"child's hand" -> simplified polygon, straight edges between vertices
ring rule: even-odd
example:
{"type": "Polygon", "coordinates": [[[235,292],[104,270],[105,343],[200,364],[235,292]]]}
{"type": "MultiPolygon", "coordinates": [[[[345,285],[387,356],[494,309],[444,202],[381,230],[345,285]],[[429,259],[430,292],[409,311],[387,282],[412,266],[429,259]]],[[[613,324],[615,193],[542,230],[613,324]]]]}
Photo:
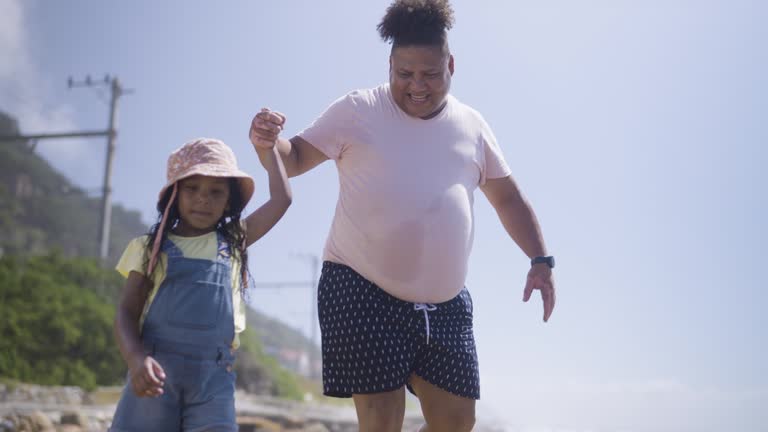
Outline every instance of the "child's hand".
{"type": "Polygon", "coordinates": [[[130,371],[130,382],[132,390],[137,397],[154,397],[162,395],[165,376],[164,370],[156,360],[150,356],[146,356],[140,364],[135,369],[130,371]]]}
{"type": "Polygon", "coordinates": [[[284,115],[278,112],[263,107],[262,110],[253,118],[249,133],[249,137],[253,145],[257,149],[271,149],[276,145],[279,135],[282,130],[286,119],[284,115]]]}

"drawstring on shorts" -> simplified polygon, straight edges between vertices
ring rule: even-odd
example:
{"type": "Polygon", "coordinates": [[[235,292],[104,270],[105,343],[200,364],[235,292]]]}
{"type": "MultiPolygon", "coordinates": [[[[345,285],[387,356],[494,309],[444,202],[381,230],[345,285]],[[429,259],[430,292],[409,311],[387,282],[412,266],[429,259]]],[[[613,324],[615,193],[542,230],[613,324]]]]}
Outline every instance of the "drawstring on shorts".
{"type": "Polygon", "coordinates": [[[437,307],[433,304],[427,303],[414,303],[414,311],[424,311],[426,330],[426,338],[427,346],[429,343],[430,334],[429,317],[428,312],[436,311],[437,307]]]}

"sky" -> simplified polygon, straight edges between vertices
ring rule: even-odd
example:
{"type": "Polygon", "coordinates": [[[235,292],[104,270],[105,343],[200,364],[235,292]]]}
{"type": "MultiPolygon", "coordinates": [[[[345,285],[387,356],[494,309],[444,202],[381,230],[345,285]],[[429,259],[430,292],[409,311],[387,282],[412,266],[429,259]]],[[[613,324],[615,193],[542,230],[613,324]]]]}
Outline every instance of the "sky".
{"type": "MultiPolygon", "coordinates": [[[[521,301],[528,260],[506,233],[480,191],[475,194],[476,233],[467,284],[475,302],[475,328],[481,371],[480,419],[503,422],[511,432],[768,431],[768,350],[766,341],[768,293],[761,269],[766,256],[768,133],[768,3],[755,0],[649,0],[515,1],[453,0],[457,21],[448,38],[456,61],[451,94],[480,111],[492,127],[516,179],[536,211],[550,252],[556,256],[557,305],[550,321],[543,324],[541,300],[521,301]]],[[[153,209],[169,152],[196,136],[220,137],[235,150],[241,167],[255,177],[258,188],[249,210],[267,199],[266,177],[246,137],[251,117],[263,106],[286,113],[286,138],[300,131],[337,98],[354,89],[372,87],[387,81],[389,46],[379,40],[375,28],[389,3],[385,0],[348,0],[259,2],[149,1],[128,2],[0,0],[0,109],[18,118],[23,134],[106,129],[109,102],[106,89],[67,89],[67,77],[115,75],[133,92],[119,100],[117,145],[113,177],[113,202],[140,211],[147,224],[156,217],[153,209]]],[[[292,181],[295,202],[278,226],[250,249],[252,274],[258,283],[312,280],[309,255],[320,255],[331,221],[339,184],[333,163],[328,162],[292,181]]],[[[39,142],[39,152],[83,189],[97,193],[103,178],[104,138],[39,142]]],[[[309,334],[312,323],[310,289],[261,289],[251,295],[253,306],[309,334]]]]}

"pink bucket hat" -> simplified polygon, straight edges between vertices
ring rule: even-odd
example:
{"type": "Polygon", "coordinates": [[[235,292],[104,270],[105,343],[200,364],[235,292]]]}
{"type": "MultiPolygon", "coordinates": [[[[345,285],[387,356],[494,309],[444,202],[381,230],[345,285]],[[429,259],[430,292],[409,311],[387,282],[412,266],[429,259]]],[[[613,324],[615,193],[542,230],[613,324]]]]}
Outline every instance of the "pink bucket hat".
{"type": "Polygon", "coordinates": [[[253,178],[238,168],[236,158],[233,151],[220,140],[208,138],[198,138],[187,143],[170,154],[167,164],[167,182],[160,191],[158,200],[161,200],[169,188],[173,187],[173,191],[164,211],[160,226],[157,232],[147,272],[148,276],[153,272],[156,263],[163,231],[165,226],[170,208],[177,193],[177,181],[196,175],[237,178],[239,185],[244,207],[252,197],[255,187],[253,178]]]}
{"type": "Polygon", "coordinates": [[[216,177],[233,177],[238,179],[244,206],[251,198],[255,189],[253,178],[238,168],[236,158],[232,150],[220,140],[208,138],[199,138],[186,143],[169,155],[167,166],[167,183],[159,192],[158,200],[162,199],[168,188],[173,186],[177,181],[196,175],[200,175],[216,177]]]}

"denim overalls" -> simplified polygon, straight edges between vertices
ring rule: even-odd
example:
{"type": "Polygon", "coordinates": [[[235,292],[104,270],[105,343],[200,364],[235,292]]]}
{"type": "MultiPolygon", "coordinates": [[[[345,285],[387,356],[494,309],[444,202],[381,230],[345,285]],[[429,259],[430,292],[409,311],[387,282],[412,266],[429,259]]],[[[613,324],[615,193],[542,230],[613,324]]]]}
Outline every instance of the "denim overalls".
{"type": "Polygon", "coordinates": [[[234,355],[230,350],[234,334],[230,248],[217,231],[217,257],[215,261],[185,258],[179,248],[169,239],[165,239],[161,247],[168,257],[167,274],[150,307],[143,324],[141,338],[146,353],[156,359],[165,371],[164,393],[158,397],[136,397],[128,384],[124,389],[113,420],[111,432],[136,431],[148,432],[185,431],[237,431],[234,406],[235,374],[232,370],[234,355]]]}

